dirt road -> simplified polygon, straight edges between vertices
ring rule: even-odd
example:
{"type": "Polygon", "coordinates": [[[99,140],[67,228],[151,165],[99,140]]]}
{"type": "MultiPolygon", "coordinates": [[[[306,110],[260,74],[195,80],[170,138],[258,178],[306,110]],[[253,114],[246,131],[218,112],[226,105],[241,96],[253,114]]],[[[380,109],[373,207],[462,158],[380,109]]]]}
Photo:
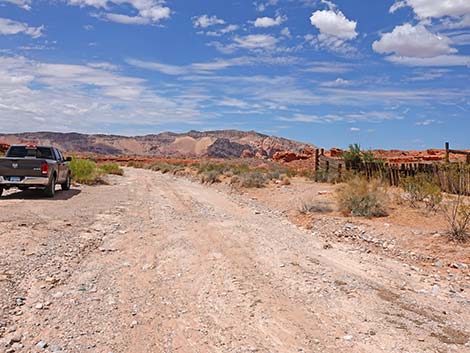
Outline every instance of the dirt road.
{"type": "Polygon", "coordinates": [[[417,268],[343,245],[328,246],[316,236],[291,224],[281,215],[239,195],[227,193],[183,179],[142,170],[127,169],[124,177],[113,178],[111,185],[60,192],[54,200],[41,199],[33,193],[10,194],[0,200],[0,352],[48,352],[266,352],[470,352],[470,301],[467,288],[454,288],[439,276],[423,272],[417,268]]]}

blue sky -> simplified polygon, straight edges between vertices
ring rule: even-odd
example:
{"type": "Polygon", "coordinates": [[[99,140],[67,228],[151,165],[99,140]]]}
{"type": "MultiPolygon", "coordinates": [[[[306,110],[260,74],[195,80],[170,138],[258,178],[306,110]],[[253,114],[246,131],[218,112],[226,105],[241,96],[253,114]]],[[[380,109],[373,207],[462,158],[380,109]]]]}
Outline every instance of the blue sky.
{"type": "Polygon", "coordinates": [[[470,2],[466,0],[363,0],[359,1],[283,0],[237,1],[201,0],[64,0],[60,1],[0,0],[0,132],[40,131],[68,131],[133,135],[172,131],[227,129],[255,130],[329,147],[358,142],[365,148],[387,148],[418,149],[442,146],[447,139],[456,148],[468,148],[470,125],[470,2]]]}

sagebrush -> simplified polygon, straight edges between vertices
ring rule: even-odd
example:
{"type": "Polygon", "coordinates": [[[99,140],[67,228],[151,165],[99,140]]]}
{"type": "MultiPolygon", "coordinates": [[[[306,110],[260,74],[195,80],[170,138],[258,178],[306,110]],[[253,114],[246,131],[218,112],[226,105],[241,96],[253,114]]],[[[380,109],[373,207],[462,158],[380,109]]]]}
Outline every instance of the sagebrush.
{"type": "Polygon", "coordinates": [[[376,179],[369,181],[366,177],[356,176],[347,181],[347,182],[338,186],[336,192],[336,197],[339,209],[343,214],[348,215],[366,217],[382,217],[388,215],[388,207],[389,199],[386,188],[382,182],[376,179]]]}

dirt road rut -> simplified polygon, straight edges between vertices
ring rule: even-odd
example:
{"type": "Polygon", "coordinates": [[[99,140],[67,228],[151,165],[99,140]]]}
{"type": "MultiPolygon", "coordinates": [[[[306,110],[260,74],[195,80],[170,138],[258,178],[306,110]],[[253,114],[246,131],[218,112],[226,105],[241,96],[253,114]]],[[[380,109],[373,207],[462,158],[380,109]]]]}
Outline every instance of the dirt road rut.
{"type": "Polygon", "coordinates": [[[31,193],[10,194],[0,200],[0,348],[8,352],[198,352],[455,352],[469,352],[470,302],[465,293],[449,292],[439,278],[402,263],[341,245],[330,248],[312,234],[291,224],[281,215],[237,194],[227,193],[183,179],[142,170],[127,169],[125,177],[113,179],[111,185],[59,193],[56,200],[44,200],[31,193]]]}

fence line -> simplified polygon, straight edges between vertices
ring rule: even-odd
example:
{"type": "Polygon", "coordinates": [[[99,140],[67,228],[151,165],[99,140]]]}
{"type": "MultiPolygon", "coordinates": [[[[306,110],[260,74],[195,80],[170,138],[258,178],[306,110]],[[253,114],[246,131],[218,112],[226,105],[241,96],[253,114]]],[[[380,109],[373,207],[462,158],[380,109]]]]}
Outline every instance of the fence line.
{"type": "Polygon", "coordinates": [[[400,186],[404,178],[412,176],[425,175],[429,180],[434,182],[440,187],[443,192],[470,195],[470,167],[462,163],[441,162],[427,163],[418,162],[412,163],[365,162],[358,163],[354,165],[349,164],[340,158],[333,158],[317,153],[315,161],[316,181],[336,182],[341,181],[345,173],[352,172],[360,173],[364,175],[369,179],[378,178],[388,182],[391,186],[400,186]]]}

